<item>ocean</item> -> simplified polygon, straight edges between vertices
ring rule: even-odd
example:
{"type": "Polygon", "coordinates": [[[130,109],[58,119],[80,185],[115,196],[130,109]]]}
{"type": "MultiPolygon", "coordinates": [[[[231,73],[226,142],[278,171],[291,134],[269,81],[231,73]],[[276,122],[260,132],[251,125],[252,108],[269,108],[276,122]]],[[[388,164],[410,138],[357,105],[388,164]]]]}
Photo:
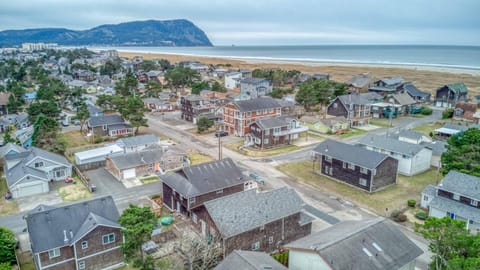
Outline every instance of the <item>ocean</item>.
{"type": "Polygon", "coordinates": [[[266,60],[322,63],[356,64],[379,65],[442,67],[446,68],[480,70],[480,46],[440,46],[418,45],[330,45],[308,46],[235,46],[196,47],[91,47],[91,49],[115,49],[119,51],[145,53],[155,53],[189,55],[230,58],[252,60],[266,60]]]}

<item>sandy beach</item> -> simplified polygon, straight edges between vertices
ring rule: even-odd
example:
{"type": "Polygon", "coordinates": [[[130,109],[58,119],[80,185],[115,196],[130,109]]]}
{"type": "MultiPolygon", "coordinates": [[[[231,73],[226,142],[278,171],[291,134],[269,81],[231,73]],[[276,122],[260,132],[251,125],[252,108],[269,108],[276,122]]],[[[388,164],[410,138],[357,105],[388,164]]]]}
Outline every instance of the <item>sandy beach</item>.
{"type": "Polygon", "coordinates": [[[449,83],[464,82],[470,90],[470,96],[480,95],[480,70],[468,70],[430,66],[402,66],[380,65],[349,64],[314,62],[283,61],[266,59],[241,59],[227,58],[172,54],[143,53],[133,52],[118,52],[121,57],[131,58],[135,56],[142,56],[146,59],[166,59],[173,63],[184,61],[197,61],[211,65],[228,65],[231,69],[242,68],[254,69],[257,68],[278,68],[288,70],[298,70],[302,72],[311,74],[318,73],[325,73],[330,74],[331,79],[342,82],[346,82],[354,75],[365,73],[370,73],[374,78],[397,77],[402,77],[409,81],[413,82],[416,86],[422,90],[432,93],[439,87],[449,83]]]}

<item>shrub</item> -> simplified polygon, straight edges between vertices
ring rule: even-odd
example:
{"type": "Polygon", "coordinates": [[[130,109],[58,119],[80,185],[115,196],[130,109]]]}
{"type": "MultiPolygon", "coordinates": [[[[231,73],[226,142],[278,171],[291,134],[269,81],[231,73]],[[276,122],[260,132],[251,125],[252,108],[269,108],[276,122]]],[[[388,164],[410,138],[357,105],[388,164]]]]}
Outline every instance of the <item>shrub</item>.
{"type": "Polygon", "coordinates": [[[407,220],[407,216],[406,215],[402,213],[401,215],[400,213],[395,221],[398,222],[405,222],[407,220]]]}
{"type": "Polygon", "coordinates": [[[431,115],[433,112],[433,110],[428,107],[424,106],[423,105],[421,112],[422,115],[431,115]]]}
{"type": "Polygon", "coordinates": [[[103,142],[103,138],[102,137],[98,137],[94,139],[94,142],[95,144],[103,142]]]}
{"type": "Polygon", "coordinates": [[[452,108],[449,108],[445,109],[442,113],[442,119],[447,119],[452,118],[454,113],[454,109],[452,108]]]}
{"type": "Polygon", "coordinates": [[[393,212],[392,210],[391,217],[391,219],[392,217],[395,221],[401,213],[402,212],[398,210],[394,210],[393,212]]]}
{"type": "Polygon", "coordinates": [[[415,217],[421,220],[425,220],[428,216],[425,212],[419,212],[415,214],[415,217]]]}
{"type": "Polygon", "coordinates": [[[415,207],[416,205],[416,200],[411,199],[407,201],[407,205],[410,207],[415,207]]]}

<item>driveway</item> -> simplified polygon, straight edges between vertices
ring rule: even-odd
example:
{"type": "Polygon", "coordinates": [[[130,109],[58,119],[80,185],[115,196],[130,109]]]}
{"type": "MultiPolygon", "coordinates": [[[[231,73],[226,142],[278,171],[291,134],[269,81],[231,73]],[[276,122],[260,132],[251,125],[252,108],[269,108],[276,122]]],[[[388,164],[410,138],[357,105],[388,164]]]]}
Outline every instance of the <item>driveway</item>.
{"type": "Polygon", "coordinates": [[[97,189],[95,193],[99,195],[113,195],[128,192],[125,186],[112,175],[104,168],[101,168],[93,170],[87,171],[84,173],[89,177],[91,184],[96,185],[97,189]]]}
{"type": "Polygon", "coordinates": [[[54,205],[59,204],[63,202],[60,196],[56,190],[53,190],[49,192],[49,193],[24,197],[16,199],[20,212],[29,211],[41,204],[46,205],[54,205]]]}

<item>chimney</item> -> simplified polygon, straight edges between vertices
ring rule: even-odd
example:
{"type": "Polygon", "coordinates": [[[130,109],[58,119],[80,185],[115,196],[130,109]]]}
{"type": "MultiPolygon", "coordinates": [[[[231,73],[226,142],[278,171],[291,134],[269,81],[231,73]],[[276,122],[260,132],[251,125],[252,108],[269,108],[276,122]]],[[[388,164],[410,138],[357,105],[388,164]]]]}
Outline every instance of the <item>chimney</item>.
{"type": "Polygon", "coordinates": [[[71,230],[69,231],[71,239],[73,239],[74,235],[73,237],[73,231],[71,230]]]}
{"type": "Polygon", "coordinates": [[[69,239],[68,239],[66,230],[63,230],[64,238],[64,242],[65,244],[68,243],[69,239]]]}

